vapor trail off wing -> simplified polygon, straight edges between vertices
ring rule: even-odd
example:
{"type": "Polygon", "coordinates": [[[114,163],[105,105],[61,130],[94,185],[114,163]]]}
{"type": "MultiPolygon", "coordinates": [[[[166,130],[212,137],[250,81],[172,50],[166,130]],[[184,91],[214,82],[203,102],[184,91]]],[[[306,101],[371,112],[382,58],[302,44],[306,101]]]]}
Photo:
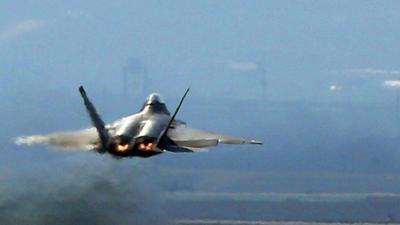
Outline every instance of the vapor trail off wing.
{"type": "Polygon", "coordinates": [[[101,119],[94,106],[91,102],[87,96],[86,92],[82,86],[80,86],[79,90],[82,97],[84,101],[85,106],[89,115],[93,125],[96,129],[98,133],[103,149],[106,149],[109,138],[109,135],[104,123],[102,119],[101,119]]]}
{"type": "MultiPolygon", "coordinates": [[[[241,138],[233,137],[219,134],[200,130],[188,127],[186,124],[178,121],[176,121],[169,130],[167,135],[170,140],[176,145],[170,148],[172,149],[167,149],[175,152],[174,147],[178,147],[188,149],[192,151],[202,151],[215,146],[220,143],[225,144],[262,144],[262,142],[254,140],[248,140],[241,138]]],[[[179,148],[176,149],[180,150],[179,148]]]]}
{"type": "Polygon", "coordinates": [[[16,138],[15,143],[19,145],[48,144],[66,150],[90,150],[94,149],[98,146],[99,142],[98,134],[94,128],[90,128],[82,130],[67,132],[62,132],[49,134],[45,135],[41,135],[23,136],[16,138]]]}

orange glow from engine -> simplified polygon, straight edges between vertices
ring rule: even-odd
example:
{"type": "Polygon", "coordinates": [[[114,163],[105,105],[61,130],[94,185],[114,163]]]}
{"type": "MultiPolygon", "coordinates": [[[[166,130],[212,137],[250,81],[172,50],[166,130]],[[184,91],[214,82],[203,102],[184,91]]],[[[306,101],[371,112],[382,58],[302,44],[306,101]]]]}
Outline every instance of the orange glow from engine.
{"type": "Polygon", "coordinates": [[[128,150],[129,146],[128,144],[119,144],[116,146],[116,150],[119,152],[124,152],[128,150]]]}
{"type": "Polygon", "coordinates": [[[150,151],[154,150],[154,145],[155,147],[154,143],[150,143],[152,142],[148,143],[143,143],[139,144],[139,149],[145,151],[150,151]]]}

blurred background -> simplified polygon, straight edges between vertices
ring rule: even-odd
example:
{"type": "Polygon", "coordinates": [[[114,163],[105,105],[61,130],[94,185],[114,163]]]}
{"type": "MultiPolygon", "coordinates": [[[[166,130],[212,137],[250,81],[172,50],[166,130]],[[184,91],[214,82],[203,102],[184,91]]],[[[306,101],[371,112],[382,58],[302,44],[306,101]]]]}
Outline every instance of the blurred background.
{"type": "Polygon", "coordinates": [[[17,0],[0,2],[0,184],[0,224],[53,224],[62,221],[66,224],[153,224],[180,219],[210,219],[336,221],[395,221],[399,218],[400,182],[400,68],[398,62],[400,55],[400,3],[395,1],[174,1],[88,0],[84,1],[17,0]],[[25,147],[16,146],[12,141],[17,136],[79,129],[91,126],[76,88],[83,84],[104,119],[109,122],[138,111],[147,94],[157,92],[164,96],[170,109],[174,109],[185,89],[190,86],[191,91],[178,117],[194,127],[217,132],[257,139],[264,142],[264,146],[221,146],[207,153],[191,154],[165,154],[148,159],[131,159],[115,160],[109,156],[90,153],[60,153],[45,146],[25,147]]]}

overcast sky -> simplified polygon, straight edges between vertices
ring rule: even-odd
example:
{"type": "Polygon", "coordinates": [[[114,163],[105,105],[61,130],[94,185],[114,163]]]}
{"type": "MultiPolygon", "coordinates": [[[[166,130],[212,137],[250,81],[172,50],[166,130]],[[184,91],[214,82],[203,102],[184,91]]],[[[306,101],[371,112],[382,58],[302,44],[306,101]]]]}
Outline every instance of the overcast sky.
{"type": "MultiPolygon", "coordinates": [[[[384,81],[400,79],[400,68],[398,64],[400,39],[400,3],[396,1],[167,1],[130,1],[126,0],[108,1],[16,1],[0,2],[0,84],[3,90],[21,88],[34,91],[55,90],[69,93],[74,92],[79,84],[85,84],[93,89],[117,93],[121,92],[123,68],[133,60],[146,67],[149,78],[145,81],[147,89],[143,90],[137,87],[133,95],[156,91],[168,96],[179,96],[186,86],[191,86],[195,95],[206,97],[216,94],[234,98],[248,98],[291,99],[329,101],[333,98],[344,100],[367,101],[382,101],[391,96],[390,91],[385,90],[384,81]],[[339,87],[332,89],[332,85],[339,87]]],[[[132,73],[129,77],[132,86],[144,86],[141,75],[132,73]]]]}
{"type": "MultiPolygon", "coordinates": [[[[373,192],[398,191],[400,128],[399,106],[400,80],[400,1],[345,1],[244,1],[225,0],[195,1],[70,0],[66,1],[44,0],[2,0],[0,4],[0,151],[0,188],[5,194],[0,197],[0,208],[9,207],[13,214],[0,210],[0,218],[11,218],[7,224],[16,224],[13,216],[30,219],[37,208],[41,208],[40,220],[30,224],[42,224],[49,214],[42,208],[52,210],[56,217],[71,212],[72,218],[86,216],[89,224],[96,219],[115,219],[120,214],[109,215],[100,207],[76,214],[74,205],[70,205],[71,211],[64,211],[64,202],[80,205],[81,199],[94,204],[105,195],[106,206],[114,207],[114,193],[131,206],[137,198],[125,195],[137,185],[137,166],[150,164],[143,176],[145,183],[137,189],[147,191],[147,186],[157,187],[156,180],[149,179],[165,168],[198,169],[240,171],[307,173],[333,172],[341,174],[354,173],[375,174],[397,178],[387,183],[377,183],[376,179],[366,180],[366,186],[349,179],[349,192],[359,192],[370,186],[373,192]],[[13,138],[17,136],[84,128],[91,125],[77,90],[82,83],[106,122],[129,113],[136,112],[147,94],[157,92],[163,95],[172,110],[188,85],[191,91],[178,117],[197,128],[262,140],[266,144],[253,150],[253,146],[221,147],[209,153],[186,155],[163,154],[147,160],[131,159],[121,162],[105,155],[91,154],[62,154],[41,146],[21,149],[13,144],[13,138]],[[61,197],[55,209],[51,198],[46,200],[49,192],[61,197]],[[27,196],[32,196],[31,204],[21,204],[21,200],[27,196]],[[110,189],[99,188],[99,184],[110,189]]],[[[323,187],[302,181],[293,186],[293,190],[307,191],[314,190],[329,191],[324,187],[340,185],[331,180],[323,187]]],[[[207,175],[208,182],[214,185],[226,181],[207,175]]],[[[267,191],[280,192],[279,185],[287,184],[277,182],[267,191]]],[[[196,182],[183,176],[181,183],[195,186],[196,182]]],[[[131,215],[123,203],[118,209],[131,215]]]]}

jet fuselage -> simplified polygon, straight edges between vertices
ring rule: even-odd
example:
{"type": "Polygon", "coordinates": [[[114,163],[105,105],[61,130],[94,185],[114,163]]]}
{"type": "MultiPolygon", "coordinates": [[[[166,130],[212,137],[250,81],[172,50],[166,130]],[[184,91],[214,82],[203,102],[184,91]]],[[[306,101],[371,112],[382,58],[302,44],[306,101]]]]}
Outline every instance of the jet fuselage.
{"type": "Polygon", "coordinates": [[[147,99],[139,113],[125,118],[119,124],[115,126],[114,134],[110,139],[106,151],[113,155],[121,157],[132,156],[149,157],[164,152],[158,146],[161,137],[166,129],[171,118],[170,114],[164,102],[163,102],[158,94],[151,94],[147,99]]]}

